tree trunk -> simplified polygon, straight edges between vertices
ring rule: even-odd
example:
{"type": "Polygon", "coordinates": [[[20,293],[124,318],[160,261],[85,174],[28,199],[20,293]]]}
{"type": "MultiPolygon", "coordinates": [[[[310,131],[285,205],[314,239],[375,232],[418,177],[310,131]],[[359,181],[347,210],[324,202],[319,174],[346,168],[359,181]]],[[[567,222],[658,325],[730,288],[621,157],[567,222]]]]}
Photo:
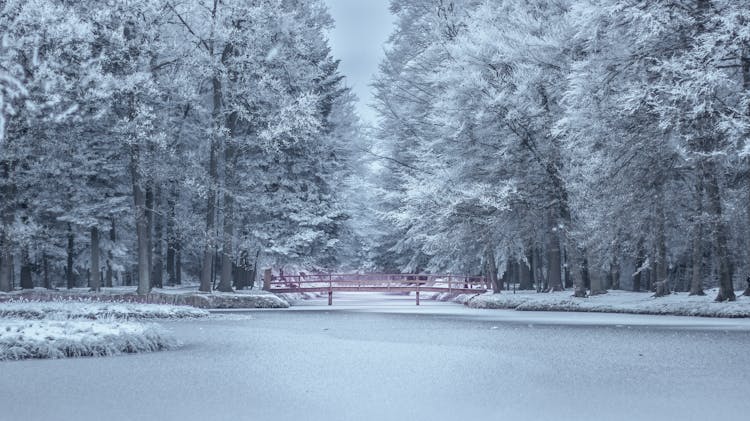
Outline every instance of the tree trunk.
{"type": "Polygon", "coordinates": [[[485,257],[487,264],[487,275],[490,281],[493,294],[499,294],[502,288],[498,283],[498,272],[495,257],[494,248],[489,245],[485,251],[485,257]]]}
{"type": "Polygon", "coordinates": [[[21,248],[20,287],[23,289],[33,289],[34,285],[32,277],[32,272],[31,261],[29,256],[28,245],[21,248]]]}
{"type": "Polygon", "coordinates": [[[585,265],[584,262],[583,251],[578,249],[575,245],[569,245],[568,249],[570,252],[570,261],[574,267],[571,270],[574,292],[574,297],[583,298],[587,297],[587,291],[584,282],[584,269],[585,265]],[[579,270],[575,270],[577,266],[579,270]]]}
{"type": "Polygon", "coordinates": [[[721,198],[715,164],[709,162],[705,165],[706,173],[704,179],[706,183],[706,191],[708,200],[707,205],[708,214],[713,218],[714,232],[714,247],[718,262],[719,292],[715,301],[734,301],[736,298],[733,288],[727,243],[728,239],[726,225],[723,220],[721,198]]]}
{"type": "Polygon", "coordinates": [[[105,286],[109,288],[113,287],[113,280],[114,276],[113,261],[114,256],[113,255],[112,249],[116,243],[116,230],[115,221],[114,217],[110,217],[110,224],[111,224],[109,232],[110,245],[107,254],[108,259],[107,262],[107,270],[105,286]]]}
{"type": "Polygon", "coordinates": [[[163,241],[163,218],[160,213],[161,197],[161,192],[157,185],[154,188],[154,200],[152,212],[152,219],[154,227],[153,248],[152,286],[158,288],[163,288],[163,249],[162,245],[163,241]]]}
{"type": "Polygon", "coordinates": [[[138,255],[138,281],[137,294],[144,295],[149,293],[151,289],[150,274],[151,276],[149,240],[150,236],[147,206],[146,199],[146,193],[143,188],[143,181],[140,175],[139,163],[140,161],[140,149],[138,143],[132,146],[131,157],[131,170],[133,182],[134,207],[135,213],[137,245],[138,255]]]}
{"type": "MultiPolygon", "coordinates": [[[[519,290],[528,290],[532,289],[532,275],[531,266],[529,261],[520,260],[518,263],[519,267],[519,290]]],[[[529,256],[527,259],[531,258],[529,256]]]]}
{"type": "Polygon", "coordinates": [[[225,186],[223,199],[224,203],[223,236],[223,248],[221,277],[218,290],[224,292],[232,292],[232,280],[234,261],[233,245],[234,237],[234,198],[229,187],[234,185],[235,167],[236,163],[234,158],[235,150],[231,137],[235,129],[237,116],[233,113],[229,118],[227,124],[230,136],[230,138],[225,146],[225,154],[224,158],[225,168],[225,186]]]}
{"type": "Polygon", "coordinates": [[[619,257],[619,246],[615,251],[612,261],[610,265],[610,285],[611,289],[615,290],[619,290],[621,288],[620,281],[621,271],[621,267],[619,257]]]}
{"type": "Polygon", "coordinates": [[[703,250],[702,246],[703,238],[703,198],[703,189],[700,182],[697,191],[697,205],[696,218],[693,229],[692,242],[692,272],[690,290],[689,295],[697,295],[701,296],[705,295],[703,287],[703,250]]]}
{"type": "Polygon", "coordinates": [[[173,188],[168,192],[167,205],[167,213],[166,230],[167,244],[166,265],[166,269],[169,285],[174,286],[176,283],[175,269],[176,263],[175,255],[176,251],[175,212],[175,193],[173,188]]]}
{"type": "Polygon", "coordinates": [[[547,292],[552,291],[559,291],[563,290],[561,267],[561,253],[559,231],[557,220],[554,216],[550,214],[548,240],[549,241],[548,248],[548,287],[547,292]]]}
{"type": "Polygon", "coordinates": [[[47,254],[45,250],[42,255],[43,277],[44,289],[52,289],[52,286],[50,282],[49,273],[49,259],[47,254]]]}
{"type": "Polygon", "coordinates": [[[0,291],[5,292],[10,292],[12,289],[11,278],[13,269],[11,264],[12,260],[11,257],[10,236],[5,233],[6,229],[4,228],[2,237],[0,243],[0,291]]]}
{"type": "Polygon", "coordinates": [[[656,257],[655,261],[656,267],[654,273],[654,280],[653,289],[656,293],[657,297],[663,296],[669,294],[668,275],[668,267],[666,251],[665,217],[664,212],[664,186],[662,186],[661,191],[657,198],[657,205],[657,238],[656,257]]]}
{"type": "Polygon", "coordinates": [[[74,245],[75,237],[72,228],[71,223],[68,224],[67,253],[66,277],[67,285],[67,289],[71,289],[75,287],[74,260],[74,245]]]}
{"type": "Polygon", "coordinates": [[[99,262],[100,251],[99,240],[99,231],[97,226],[92,227],[90,232],[91,238],[91,262],[90,269],[91,267],[90,287],[91,291],[99,292],[101,289],[101,280],[99,262]]]}
{"type": "Polygon", "coordinates": [[[181,266],[181,244],[178,240],[175,245],[175,285],[181,285],[181,275],[182,271],[181,266]]]}
{"type": "Polygon", "coordinates": [[[203,264],[201,278],[200,291],[205,292],[210,292],[213,269],[213,262],[215,253],[214,234],[214,230],[216,218],[216,187],[218,184],[218,160],[219,138],[222,127],[221,120],[221,104],[222,100],[221,87],[221,83],[218,76],[214,76],[212,80],[213,94],[212,129],[210,149],[208,198],[206,220],[206,244],[204,249],[203,264]]]}

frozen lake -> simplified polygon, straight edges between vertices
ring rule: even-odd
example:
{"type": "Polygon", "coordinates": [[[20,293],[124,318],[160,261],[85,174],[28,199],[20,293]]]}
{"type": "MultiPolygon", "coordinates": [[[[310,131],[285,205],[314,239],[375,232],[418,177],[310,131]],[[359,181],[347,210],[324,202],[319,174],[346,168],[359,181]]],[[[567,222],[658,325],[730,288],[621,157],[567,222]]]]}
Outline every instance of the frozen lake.
{"type": "Polygon", "coordinates": [[[318,300],[291,309],[224,313],[208,319],[162,323],[186,345],[175,351],[119,357],[0,363],[0,419],[5,420],[313,420],[596,420],[745,420],[750,408],[747,398],[750,382],[747,356],[750,349],[750,320],[568,313],[533,313],[470,309],[454,304],[423,301],[417,308],[411,297],[335,295],[333,308],[318,300]]]}

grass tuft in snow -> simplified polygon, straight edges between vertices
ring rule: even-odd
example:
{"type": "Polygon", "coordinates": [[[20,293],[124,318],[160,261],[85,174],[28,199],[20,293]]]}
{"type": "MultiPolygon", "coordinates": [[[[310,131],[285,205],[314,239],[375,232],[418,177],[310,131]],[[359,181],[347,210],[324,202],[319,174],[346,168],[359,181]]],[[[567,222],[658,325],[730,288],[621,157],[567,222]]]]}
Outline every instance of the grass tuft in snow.
{"type": "Polygon", "coordinates": [[[194,318],[206,317],[210,314],[205,310],[184,306],[163,305],[155,304],[115,303],[73,300],[39,301],[31,301],[22,299],[0,303],[0,318],[13,318],[38,320],[45,319],[65,320],[73,319],[107,320],[111,319],[126,320],[171,319],[194,318]]]}
{"type": "Polygon", "coordinates": [[[0,321],[0,361],[13,360],[94,356],[107,356],[130,353],[136,353],[172,349],[178,346],[177,340],[166,334],[159,326],[127,322],[77,321],[70,320],[66,321],[35,320],[31,321],[7,321],[0,321]]]}

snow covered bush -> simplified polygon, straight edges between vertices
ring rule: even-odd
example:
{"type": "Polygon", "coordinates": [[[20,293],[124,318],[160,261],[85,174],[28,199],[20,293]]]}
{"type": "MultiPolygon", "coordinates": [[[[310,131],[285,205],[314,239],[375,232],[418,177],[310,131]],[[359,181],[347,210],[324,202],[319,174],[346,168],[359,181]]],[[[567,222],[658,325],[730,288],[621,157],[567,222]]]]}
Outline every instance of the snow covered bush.
{"type": "Polygon", "coordinates": [[[64,301],[43,302],[20,300],[0,303],[0,318],[41,319],[90,319],[94,320],[109,319],[129,320],[134,319],[172,319],[205,317],[210,314],[205,310],[184,306],[180,306],[149,304],[64,301]]]}
{"type": "Polygon", "coordinates": [[[168,335],[158,326],[126,322],[60,321],[39,320],[31,321],[0,321],[0,361],[10,360],[95,356],[108,356],[127,353],[147,352],[174,348],[178,345],[177,341],[168,335]]]}

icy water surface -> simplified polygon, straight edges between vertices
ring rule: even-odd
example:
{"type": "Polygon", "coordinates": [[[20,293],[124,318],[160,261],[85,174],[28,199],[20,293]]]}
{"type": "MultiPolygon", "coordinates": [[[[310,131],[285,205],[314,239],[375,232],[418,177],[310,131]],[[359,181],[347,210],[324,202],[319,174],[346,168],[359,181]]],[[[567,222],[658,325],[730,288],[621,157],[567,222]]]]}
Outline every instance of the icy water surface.
{"type": "Polygon", "coordinates": [[[704,420],[745,420],[749,410],[750,370],[745,363],[750,345],[750,322],[746,320],[722,320],[675,317],[470,310],[454,304],[427,302],[417,308],[409,297],[348,295],[337,296],[331,309],[317,301],[285,310],[224,313],[207,320],[163,322],[185,345],[177,351],[119,357],[0,363],[0,419],[5,420],[424,420],[704,420]]]}

